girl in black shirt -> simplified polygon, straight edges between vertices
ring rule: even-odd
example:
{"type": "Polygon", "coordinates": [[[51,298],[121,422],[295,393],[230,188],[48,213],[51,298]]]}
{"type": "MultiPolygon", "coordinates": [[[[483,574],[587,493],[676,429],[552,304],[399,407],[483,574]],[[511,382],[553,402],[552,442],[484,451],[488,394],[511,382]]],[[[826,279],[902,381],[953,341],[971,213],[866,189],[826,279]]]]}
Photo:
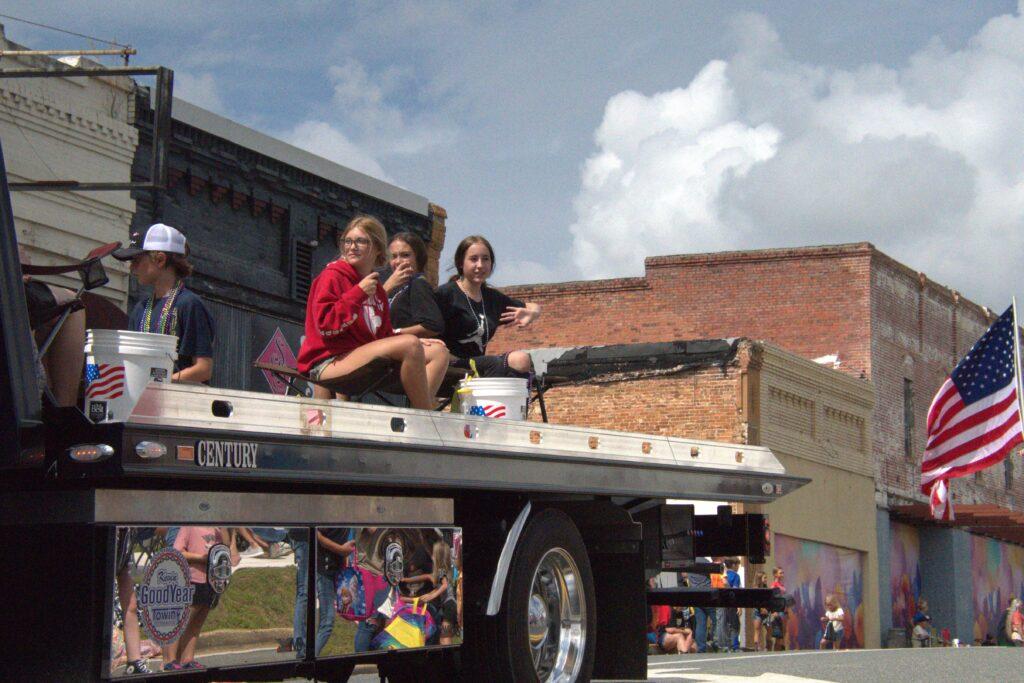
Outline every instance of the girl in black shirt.
{"type": "Polygon", "coordinates": [[[480,375],[486,377],[527,376],[532,368],[531,356],[520,350],[498,356],[485,354],[487,344],[501,325],[513,324],[524,329],[540,316],[539,304],[516,300],[487,285],[486,281],[493,270],[495,260],[493,248],[483,236],[469,236],[460,243],[455,252],[455,267],[458,273],[452,280],[438,288],[436,295],[437,303],[444,320],[444,329],[441,335],[453,357],[452,366],[468,370],[472,359],[480,375]]]}
{"type": "Polygon", "coordinates": [[[388,298],[391,322],[396,334],[410,334],[422,338],[435,338],[444,328],[444,322],[434,297],[434,290],[423,275],[427,260],[426,246],[418,236],[408,231],[396,235],[392,238],[388,248],[391,255],[389,266],[381,275],[388,298]]]}

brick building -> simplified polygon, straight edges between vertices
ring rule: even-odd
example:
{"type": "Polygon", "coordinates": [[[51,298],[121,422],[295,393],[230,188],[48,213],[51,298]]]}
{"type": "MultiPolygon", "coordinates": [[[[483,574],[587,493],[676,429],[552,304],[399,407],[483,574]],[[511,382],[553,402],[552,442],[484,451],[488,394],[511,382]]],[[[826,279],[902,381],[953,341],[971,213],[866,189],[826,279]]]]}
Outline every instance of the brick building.
{"type": "MultiPolygon", "coordinates": [[[[789,473],[811,479],[810,483],[767,507],[734,504],[736,511],[769,512],[774,538],[766,567],[747,567],[748,583],[756,570],[780,566],[787,571],[787,585],[795,599],[786,645],[791,649],[814,649],[819,639],[824,593],[835,593],[850,616],[847,647],[878,647],[880,640],[877,529],[870,439],[872,400],[872,385],[771,345],[742,338],[734,340],[675,341],[672,345],[672,360],[666,362],[650,344],[629,344],[602,349],[602,357],[619,355],[656,365],[658,369],[606,373],[597,368],[597,377],[582,383],[557,386],[546,393],[550,422],[769,447],[789,473]],[[840,512],[831,501],[842,501],[840,512]]],[[[743,463],[743,450],[737,448],[737,463],[743,463]]],[[[592,360],[590,368],[606,364],[592,360]]]]}
{"type": "MultiPolygon", "coordinates": [[[[891,584],[892,591],[882,594],[881,629],[905,626],[899,607],[907,603],[907,590],[894,584],[909,582],[912,601],[923,594],[946,594],[960,587],[953,599],[932,603],[933,615],[968,643],[981,627],[978,618],[983,584],[999,583],[995,598],[1019,593],[1024,582],[1024,568],[1014,559],[1012,577],[982,577],[979,543],[997,544],[985,552],[1016,558],[1019,548],[1003,541],[1024,541],[976,520],[959,528],[928,528],[920,513],[910,518],[914,525],[889,526],[925,501],[917,489],[920,456],[925,442],[925,417],[932,397],[957,361],[1001,312],[988,310],[865,243],[830,246],[655,257],[646,259],[644,277],[512,287],[506,291],[520,298],[540,303],[548,313],[527,330],[504,330],[492,347],[495,351],[542,346],[650,342],[676,339],[743,336],[766,341],[810,360],[837,355],[836,369],[853,377],[869,381],[874,389],[870,436],[880,549],[887,551],[879,565],[880,585],[891,584]]],[[[956,505],[988,506],[1006,518],[1024,510],[1024,480],[1014,475],[1015,455],[1002,466],[953,482],[956,505]]],[[[808,406],[802,419],[815,425],[808,406]]],[[[585,412],[576,412],[576,421],[588,419],[585,412]]]]}

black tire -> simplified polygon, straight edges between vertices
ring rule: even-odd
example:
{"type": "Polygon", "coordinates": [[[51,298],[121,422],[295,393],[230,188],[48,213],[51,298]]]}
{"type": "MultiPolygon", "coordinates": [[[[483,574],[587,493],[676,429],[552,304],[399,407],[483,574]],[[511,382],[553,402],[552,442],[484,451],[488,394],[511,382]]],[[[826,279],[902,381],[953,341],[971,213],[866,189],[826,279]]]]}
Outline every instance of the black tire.
{"type": "MultiPolygon", "coordinates": [[[[581,607],[582,643],[577,652],[578,665],[566,667],[560,680],[589,681],[592,675],[596,637],[596,609],[593,575],[584,543],[574,523],[564,512],[553,509],[545,509],[533,517],[527,525],[520,539],[510,567],[498,629],[498,639],[502,651],[507,651],[510,679],[517,682],[545,681],[552,677],[549,671],[543,671],[540,677],[535,667],[531,640],[529,616],[535,576],[541,581],[548,575],[544,568],[537,574],[543,560],[547,566],[549,561],[561,563],[576,574],[575,589],[579,591],[572,603],[581,607]]],[[[547,643],[562,631],[548,631],[547,643]]]]}

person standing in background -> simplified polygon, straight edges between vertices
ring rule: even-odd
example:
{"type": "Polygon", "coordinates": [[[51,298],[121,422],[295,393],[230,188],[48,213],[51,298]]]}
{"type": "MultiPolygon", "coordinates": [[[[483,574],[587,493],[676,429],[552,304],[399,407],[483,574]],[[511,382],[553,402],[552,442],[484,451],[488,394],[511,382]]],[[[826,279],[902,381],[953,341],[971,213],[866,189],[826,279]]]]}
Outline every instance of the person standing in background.
{"type": "MultiPolygon", "coordinates": [[[[707,651],[709,609],[701,607],[694,607],[694,636],[697,652],[703,653],[707,651]]],[[[682,578],[691,588],[708,589],[712,587],[710,573],[684,572],[682,578]]],[[[695,564],[710,564],[712,560],[708,557],[700,557],[695,559],[695,564]]]]}
{"type": "MultiPolygon", "coordinates": [[[[753,610],[752,620],[754,632],[753,635],[753,646],[755,651],[762,651],[766,646],[767,640],[766,629],[769,616],[768,610],[763,608],[757,608],[753,610]]],[[[755,574],[753,585],[754,588],[768,588],[767,574],[763,571],[758,570],[755,574]]]]}
{"type": "MultiPolygon", "coordinates": [[[[786,611],[771,612],[768,623],[768,649],[774,651],[782,651],[786,649],[785,639],[786,629],[786,611]]],[[[770,588],[778,590],[780,595],[784,595],[786,591],[784,583],[784,570],[780,567],[773,569],[773,581],[770,588]]]]}
{"type": "MultiPolygon", "coordinates": [[[[740,648],[739,640],[740,624],[740,612],[739,608],[731,608],[726,610],[726,626],[729,637],[729,646],[732,651],[738,651],[740,648]]],[[[726,573],[726,583],[728,588],[741,588],[741,579],[738,571],[739,565],[739,559],[735,557],[725,559],[726,573]]]]}

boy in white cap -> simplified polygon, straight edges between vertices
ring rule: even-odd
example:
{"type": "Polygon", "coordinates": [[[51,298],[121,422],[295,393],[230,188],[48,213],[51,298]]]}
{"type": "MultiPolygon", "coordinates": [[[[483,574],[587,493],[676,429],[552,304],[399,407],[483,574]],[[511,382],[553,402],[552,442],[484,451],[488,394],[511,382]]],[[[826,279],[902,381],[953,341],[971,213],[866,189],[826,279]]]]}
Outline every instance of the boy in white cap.
{"type": "Polygon", "coordinates": [[[188,260],[189,249],[184,235],[174,227],[159,223],[150,226],[143,235],[134,234],[131,245],[113,252],[113,257],[123,261],[131,261],[131,274],[143,285],[153,287],[152,295],[138,302],[130,316],[130,328],[135,331],[176,335],[178,339],[178,356],[172,377],[173,381],[208,382],[212,375],[213,363],[214,321],[201,298],[184,287],[183,280],[194,270],[188,260]]]}

